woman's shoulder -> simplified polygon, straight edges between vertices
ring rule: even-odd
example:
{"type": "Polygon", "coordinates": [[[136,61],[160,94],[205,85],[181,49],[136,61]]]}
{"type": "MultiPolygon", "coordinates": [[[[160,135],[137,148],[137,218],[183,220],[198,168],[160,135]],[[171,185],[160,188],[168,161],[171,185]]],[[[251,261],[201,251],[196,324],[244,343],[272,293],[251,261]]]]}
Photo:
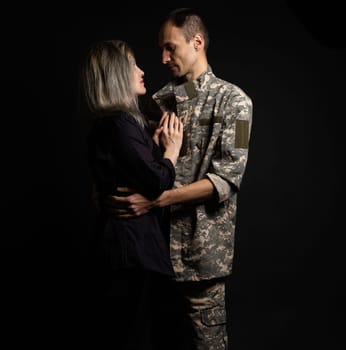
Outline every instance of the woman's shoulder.
{"type": "Polygon", "coordinates": [[[122,111],[115,111],[110,114],[99,119],[95,125],[94,129],[97,134],[108,135],[112,135],[112,137],[116,137],[118,139],[122,139],[130,137],[143,137],[144,131],[135,119],[130,113],[122,111]]]}
{"type": "Polygon", "coordinates": [[[130,113],[123,111],[115,111],[111,113],[98,118],[94,120],[94,127],[98,129],[99,128],[106,128],[123,127],[127,125],[136,125],[134,118],[132,117],[130,113]]]}
{"type": "Polygon", "coordinates": [[[110,117],[111,121],[117,125],[123,126],[126,125],[131,125],[138,126],[134,118],[129,112],[121,111],[115,111],[110,117]]]}

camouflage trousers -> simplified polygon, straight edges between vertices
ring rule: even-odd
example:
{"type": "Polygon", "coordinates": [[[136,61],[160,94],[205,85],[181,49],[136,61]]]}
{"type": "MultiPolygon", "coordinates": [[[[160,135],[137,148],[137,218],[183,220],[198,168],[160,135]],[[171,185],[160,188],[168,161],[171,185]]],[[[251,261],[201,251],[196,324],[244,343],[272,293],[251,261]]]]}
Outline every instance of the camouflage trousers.
{"type": "Polygon", "coordinates": [[[187,311],[192,327],[192,334],[191,336],[193,344],[191,348],[195,350],[227,350],[228,339],[227,334],[227,327],[225,290],[226,280],[222,278],[205,281],[193,282],[177,282],[180,292],[184,297],[187,302],[187,311]]]}

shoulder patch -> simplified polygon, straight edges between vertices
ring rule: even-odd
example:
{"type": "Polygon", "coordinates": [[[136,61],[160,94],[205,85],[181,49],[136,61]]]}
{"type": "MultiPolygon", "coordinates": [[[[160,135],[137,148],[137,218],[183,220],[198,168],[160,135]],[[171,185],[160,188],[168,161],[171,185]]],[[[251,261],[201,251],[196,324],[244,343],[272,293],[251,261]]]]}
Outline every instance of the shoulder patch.
{"type": "Polygon", "coordinates": [[[235,135],[235,148],[248,148],[249,138],[249,121],[245,120],[236,120],[235,135]]]}

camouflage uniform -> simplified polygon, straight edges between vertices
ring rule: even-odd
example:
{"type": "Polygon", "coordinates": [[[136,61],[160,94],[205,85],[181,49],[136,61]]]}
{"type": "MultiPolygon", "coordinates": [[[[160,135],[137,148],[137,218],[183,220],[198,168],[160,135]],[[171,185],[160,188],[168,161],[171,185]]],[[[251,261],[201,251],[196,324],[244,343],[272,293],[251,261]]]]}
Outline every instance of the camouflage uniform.
{"type": "MultiPolygon", "coordinates": [[[[239,87],[218,78],[214,75],[209,65],[207,70],[196,80],[178,84],[176,80],[169,83],[152,96],[161,109],[165,110],[174,108],[184,124],[184,140],[180,156],[176,165],[176,176],[175,187],[179,187],[207,177],[213,184],[218,194],[217,200],[211,200],[198,205],[171,205],[171,233],[170,237],[171,257],[175,272],[177,282],[214,280],[220,283],[220,277],[225,277],[231,274],[234,251],[234,238],[236,214],[237,195],[247,162],[248,148],[252,118],[252,101],[239,87]]],[[[215,319],[210,320],[210,324],[221,324],[225,327],[226,318],[224,301],[220,304],[219,300],[215,306],[223,311],[216,311],[208,304],[207,308],[215,319]]],[[[199,349],[211,349],[200,344],[199,349]]],[[[215,347],[215,349],[225,349],[225,347],[215,347]]],[[[190,297],[191,302],[196,298],[190,297]]]]}

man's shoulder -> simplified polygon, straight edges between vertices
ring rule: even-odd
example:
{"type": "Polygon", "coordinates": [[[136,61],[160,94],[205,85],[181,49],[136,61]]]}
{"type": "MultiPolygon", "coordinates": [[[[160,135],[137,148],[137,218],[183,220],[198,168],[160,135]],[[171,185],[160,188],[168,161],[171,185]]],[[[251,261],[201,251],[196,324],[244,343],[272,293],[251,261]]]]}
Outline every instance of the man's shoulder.
{"type": "Polygon", "coordinates": [[[217,91],[222,91],[226,94],[228,94],[231,96],[237,96],[241,97],[242,96],[247,99],[250,99],[249,95],[247,94],[243,88],[242,88],[237,84],[227,80],[214,76],[215,77],[210,83],[210,87],[219,90],[217,91]]]}

